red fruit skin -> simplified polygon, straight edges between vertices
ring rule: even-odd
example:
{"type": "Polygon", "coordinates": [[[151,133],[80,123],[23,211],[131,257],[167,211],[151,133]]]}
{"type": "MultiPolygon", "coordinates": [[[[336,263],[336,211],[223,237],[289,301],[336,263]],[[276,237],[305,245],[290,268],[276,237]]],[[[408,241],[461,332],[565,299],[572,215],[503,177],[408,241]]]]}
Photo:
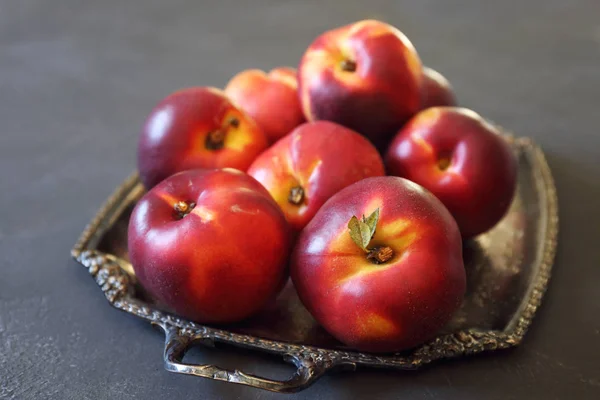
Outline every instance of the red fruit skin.
{"type": "Polygon", "coordinates": [[[130,220],[128,232],[129,255],[138,280],[149,293],[177,314],[202,323],[222,323],[239,321],[255,313],[276,296],[288,276],[287,264],[291,245],[290,230],[278,206],[260,184],[246,174],[234,169],[217,170],[190,170],[175,174],[155,186],[137,203],[130,220]],[[179,201],[195,201],[197,206],[188,214],[179,220],[173,206],[179,201]]]}
{"type": "Polygon", "coordinates": [[[281,208],[290,224],[296,231],[300,231],[310,220],[327,199],[343,188],[364,178],[385,175],[385,169],[381,156],[368,140],[354,131],[329,121],[317,121],[303,124],[259,156],[248,169],[248,173],[260,182],[270,193],[281,208]],[[300,185],[304,190],[304,200],[299,206],[288,202],[290,188],[300,185]]]}
{"type": "Polygon", "coordinates": [[[308,48],[302,58],[298,68],[299,92],[302,107],[307,120],[329,120],[348,127],[364,135],[377,145],[387,142],[402,125],[421,108],[421,87],[422,69],[421,62],[413,46],[406,36],[390,25],[374,20],[365,20],[326,32],[317,38],[308,48]],[[344,71],[341,65],[342,61],[354,61],[357,69],[353,72],[344,71]]]}
{"type": "Polygon", "coordinates": [[[221,168],[230,167],[245,171],[257,155],[268,147],[267,137],[251,118],[232,104],[219,89],[203,87],[195,87],[181,90],[172,94],[159,103],[149,116],[141,133],[138,145],[138,167],[141,179],[146,188],[150,188],[174,173],[194,168],[221,168]],[[206,148],[206,141],[208,133],[222,128],[225,133],[225,140],[222,148],[217,150],[206,148]],[[232,117],[240,123],[237,127],[230,124],[232,117]]]}
{"type": "Polygon", "coordinates": [[[508,210],[515,192],[517,177],[517,161],[508,144],[500,135],[499,131],[473,111],[464,108],[450,107],[432,107],[421,112],[408,122],[392,141],[385,158],[388,174],[404,177],[425,187],[440,199],[453,215],[457,222],[464,238],[470,238],[487,231],[499,222],[508,210]],[[442,159],[450,160],[447,168],[441,168],[439,164],[442,159]]]}
{"type": "Polygon", "coordinates": [[[293,129],[305,121],[298,97],[298,83],[295,69],[286,67],[280,67],[272,70],[267,74],[261,70],[253,69],[240,72],[230,80],[225,89],[225,93],[231,101],[248,114],[263,130],[271,143],[290,133],[293,129]]]}
{"type": "Polygon", "coordinates": [[[457,101],[453,89],[449,81],[440,73],[428,67],[423,67],[422,94],[422,109],[438,106],[457,106],[457,101]]]}
{"type": "Polygon", "coordinates": [[[462,241],[456,222],[438,199],[418,185],[399,177],[376,177],[363,180],[344,189],[329,199],[299,236],[292,256],[291,277],[301,300],[315,318],[326,330],[343,343],[357,350],[375,352],[394,352],[414,347],[432,338],[450,319],[461,303],[465,292],[466,279],[462,256],[462,241]],[[390,246],[394,252],[393,258],[385,264],[376,265],[367,260],[365,252],[352,241],[347,225],[352,216],[369,215],[380,208],[380,218],[371,246],[390,246]]]}

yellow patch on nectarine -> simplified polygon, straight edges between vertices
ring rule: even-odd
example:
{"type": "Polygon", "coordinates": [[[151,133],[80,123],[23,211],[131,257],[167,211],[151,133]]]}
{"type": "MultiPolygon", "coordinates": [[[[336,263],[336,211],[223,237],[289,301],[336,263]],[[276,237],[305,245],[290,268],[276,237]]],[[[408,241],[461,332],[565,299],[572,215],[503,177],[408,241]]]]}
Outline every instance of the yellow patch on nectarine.
{"type": "Polygon", "coordinates": [[[270,79],[272,79],[282,83],[291,88],[297,90],[298,86],[295,69],[290,68],[281,67],[283,68],[277,68],[270,71],[268,75],[270,79]]]}
{"type": "Polygon", "coordinates": [[[388,269],[394,267],[394,264],[391,263],[387,264],[382,264],[378,265],[374,264],[366,258],[366,253],[360,252],[362,253],[358,258],[353,266],[354,267],[347,276],[343,277],[340,281],[340,286],[344,286],[345,291],[352,290],[352,285],[359,280],[368,276],[374,275],[382,273],[388,269]]]}
{"type": "Polygon", "coordinates": [[[398,219],[379,225],[371,242],[373,247],[386,245],[391,247],[397,255],[403,251],[418,237],[417,228],[414,223],[407,219],[398,218],[398,219]]]}
{"type": "Polygon", "coordinates": [[[420,136],[416,135],[412,135],[411,138],[412,142],[416,145],[425,153],[429,156],[434,156],[434,150],[430,144],[420,136]]]}
{"type": "Polygon", "coordinates": [[[225,94],[231,99],[236,97],[237,92],[242,92],[250,90],[254,88],[256,84],[256,80],[261,78],[266,78],[265,72],[259,69],[250,69],[241,72],[235,76],[230,80],[225,88],[225,94]]]}
{"type": "Polygon", "coordinates": [[[240,122],[239,127],[227,126],[227,133],[225,137],[224,148],[242,152],[246,147],[248,145],[252,143],[253,137],[248,130],[257,129],[256,127],[250,125],[255,124],[248,117],[237,112],[231,112],[226,114],[225,118],[223,120],[223,126],[225,126],[230,119],[237,118],[240,122]]]}
{"type": "Polygon", "coordinates": [[[374,20],[364,20],[352,24],[346,35],[347,37],[351,37],[358,34],[366,34],[368,38],[372,39],[392,33],[395,28],[385,23],[374,20]]]}
{"type": "MultiPolygon", "coordinates": [[[[334,254],[341,254],[349,256],[363,257],[365,262],[369,264],[371,263],[366,259],[366,253],[358,246],[354,242],[351,237],[348,229],[346,225],[344,225],[339,232],[333,233],[332,234],[333,239],[329,242],[328,246],[328,252],[334,254]]],[[[357,268],[364,266],[360,264],[357,268]]]]}
{"type": "Polygon", "coordinates": [[[375,339],[395,334],[398,330],[397,326],[387,318],[377,313],[368,313],[364,315],[359,313],[356,320],[356,324],[362,338],[371,338],[375,339]]]}
{"type": "Polygon", "coordinates": [[[208,209],[208,208],[198,205],[190,212],[190,214],[194,214],[199,217],[202,221],[203,222],[207,222],[211,221],[215,219],[215,212],[208,209]]]}

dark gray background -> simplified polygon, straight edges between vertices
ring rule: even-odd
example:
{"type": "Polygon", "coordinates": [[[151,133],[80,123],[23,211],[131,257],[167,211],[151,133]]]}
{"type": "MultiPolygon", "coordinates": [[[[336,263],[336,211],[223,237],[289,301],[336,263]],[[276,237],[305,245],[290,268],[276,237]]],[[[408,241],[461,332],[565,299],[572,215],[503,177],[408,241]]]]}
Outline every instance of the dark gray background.
{"type": "MultiPolygon", "coordinates": [[[[132,317],[111,309],[88,274],[68,257],[70,247],[106,197],[133,170],[136,139],[143,120],[156,102],[173,90],[190,85],[223,86],[234,73],[245,68],[296,64],[310,41],[324,30],[367,17],[380,18],[396,25],[410,37],[426,64],[442,71],[453,82],[461,102],[522,135],[532,136],[546,150],[559,192],[561,223],[559,252],[549,292],[523,345],[513,351],[440,364],[419,372],[366,371],[325,377],[310,389],[289,398],[488,399],[600,399],[600,1],[594,0],[484,1],[377,1],[242,1],[144,0],[0,0],[0,398],[29,399],[147,399],[274,398],[278,395],[233,385],[166,373],[161,365],[162,335],[132,317]]],[[[227,366],[280,375],[280,369],[260,358],[230,355],[224,359],[208,351],[212,361],[221,360],[227,366]]]]}

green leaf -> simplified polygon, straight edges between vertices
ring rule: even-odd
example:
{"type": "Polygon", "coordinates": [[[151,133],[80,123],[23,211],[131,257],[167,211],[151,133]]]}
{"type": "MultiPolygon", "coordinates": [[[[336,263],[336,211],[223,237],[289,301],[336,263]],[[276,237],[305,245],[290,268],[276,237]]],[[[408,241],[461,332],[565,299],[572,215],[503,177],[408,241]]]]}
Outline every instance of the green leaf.
{"type": "Polygon", "coordinates": [[[379,217],[379,209],[377,209],[366,218],[363,214],[362,221],[355,216],[353,216],[350,220],[348,224],[349,233],[351,238],[359,247],[365,251],[368,251],[368,246],[375,233],[376,227],[379,217]]]}
{"type": "Polygon", "coordinates": [[[367,250],[367,248],[371,239],[372,235],[372,233],[369,227],[366,223],[362,221],[358,221],[360,228],[360,232],[362,241],[362,245],[361,247],[365,250],[367,250]]]}
{"type": "Polygon", "coordinates": [[[363,216],[363,221],[366,223],[370,230],[371,234],[371,238],[374,236],[379,218],[380,212],[379,208],[377,208],[374,212],[367,217],[366,219],[364,215],[363,216]]]}
{"type": "Polygon", "coordinates": [[[356,244],[364,250],[366,250],[363,245],[362,242],[362,236],[361,231],[360,222],[356,216],[353,216],[350,220],[348,224],[349,233],[351,238],[354,242],[356,244]]]}

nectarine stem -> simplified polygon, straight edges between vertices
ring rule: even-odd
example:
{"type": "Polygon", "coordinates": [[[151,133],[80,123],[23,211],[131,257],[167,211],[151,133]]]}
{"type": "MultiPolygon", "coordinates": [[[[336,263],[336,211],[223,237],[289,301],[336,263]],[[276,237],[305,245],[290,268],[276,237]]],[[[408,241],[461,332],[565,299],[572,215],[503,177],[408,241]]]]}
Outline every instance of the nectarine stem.
{"type": "Polygon", "coordinates": [[[304,189],[300,186],[295,186],[290,189],[288,197],[288,200],[291,204],[298,205],[302,203],[304,199],[304,189]]]}
{"type": "Polygon", "coordinates": [[[356,71],[356,69],[357,65],[355,61],[349,60],[343,60],[342,62],[341,60],[340,66],[343,71],[352,72],[356,71]]]}
{"type": "Polygon", "coordinates": [[[205,142],[205,147],[210,150],[218,150],[224,147],[224,143],[226,131],[222,129],[218,129],[208,133],[205,142]]]}
{"type": "Polygon", "coordinates": [[[451,161],[448,157],[445,157],[438,160],[438,165],[439,169],[443,171],[447,169],[450,165],[451,161]]]}
{"type": "Polygon", "coordinates": [[[240,123],[239,119],[235,117],[233,117],[228,120],[230,121],[228,121],[231,126],[235,128],[239,127],[240,123]]]}
{"type": "Polygon", "coordinates": [[[196,204],[197,203],[193,202],[180,201],[174,204],[174,209],[177,214],[178,218],[182,218],[189,214],[196,205],[196,204]]]}
{"type": "Polygon", "coordinates": [[[394,255],[392,248],[388,246],[381,246],[370,250],[366,258],[376,264],[381,264],[386,262],[390,260],[394,255]]]}

